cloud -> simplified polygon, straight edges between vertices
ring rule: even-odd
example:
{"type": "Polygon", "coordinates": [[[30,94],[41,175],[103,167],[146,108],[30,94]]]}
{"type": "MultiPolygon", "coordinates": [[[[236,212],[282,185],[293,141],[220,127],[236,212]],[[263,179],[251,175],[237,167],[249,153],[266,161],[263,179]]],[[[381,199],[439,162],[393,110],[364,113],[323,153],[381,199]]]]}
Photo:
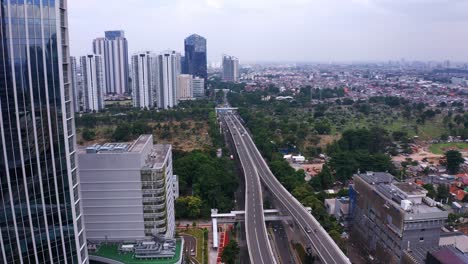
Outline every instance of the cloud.
{"type": "Polygon", "coordinates": [[[131,53],[142,50],[150,50],[158,52],[168,48],[183,51],[183,38],[193,33],[201,34],[208,39],[209,60],[218,60],[223,52],[235,55],[244,61],[265,60],[325,61],[332,60],[375,60],[398,59],[402,57],[420,59],[459,59],[468,60],[468,35],[465,30],[468,26],[468,1],[462,0],[156,0],[71,0],[69,3],[71,48],[74,55],[80,55],[90,52],[92,39],[103,35],[104,30],[121,29],[126,31],[131,53]]]}
{"type": "Polygon", "coordinates": [[[209,7],[217,9],[221,9],[223,6],[224,1],[222,0],[205,0],[206,5],[209,7]]]}

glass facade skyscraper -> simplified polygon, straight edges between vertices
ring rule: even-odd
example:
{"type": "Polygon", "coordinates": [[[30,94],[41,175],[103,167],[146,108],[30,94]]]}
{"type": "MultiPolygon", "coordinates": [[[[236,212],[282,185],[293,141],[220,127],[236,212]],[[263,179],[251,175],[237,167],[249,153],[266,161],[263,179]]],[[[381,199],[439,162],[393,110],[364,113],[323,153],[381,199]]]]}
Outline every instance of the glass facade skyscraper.
{"type": "Polygon", "coordinates": [[[72,98],[67,16],[67,0],[0,0],[0,187],[0,263],[60,263],[75,264],[87,263],[86,237],[83,231],[79,185],[76,168],[74,115],[72,98]]]}
{"type": "Polygon", "coordinates": [[[185,49],[185,53],[183,65],[183,73],[190,74],[195,77],[200,77],[206,79],[207,77],[207,51],[206,40],[204,37],[194,34],[185,39],[184,43],[185,49]]]}

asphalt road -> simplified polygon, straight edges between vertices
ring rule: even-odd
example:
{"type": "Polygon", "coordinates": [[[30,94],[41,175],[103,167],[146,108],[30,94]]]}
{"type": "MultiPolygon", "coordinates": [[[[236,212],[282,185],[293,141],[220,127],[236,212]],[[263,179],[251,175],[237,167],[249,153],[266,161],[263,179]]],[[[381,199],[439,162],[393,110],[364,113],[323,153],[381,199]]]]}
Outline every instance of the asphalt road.
{"type": "Polygon", "coordinates": [[[276,221],[271,223],[272,231],[274,232],[272,232],[276,246],[276,248],[281,260],[281,264],[294,264],[295,262],[292,254],[290,250],[290,247],[288,238],[283,225],[280,221],[276,221]]]}
{"type": "Polygon", "coordinates": [[[242,136],[244,129],[233,125],[233,121],[230,116],[226,116],[225,122],[228,126],[232,136],[244,171],[246,191],[245,208],[245,217],[246,239],[251,263],[260,264],[276,264],[277,262],[274,256],[267,233],[264,217],[262,192],[259,173],[254,163],[250,153],[247,149],[244,140],[244,136],[242,136]]]}
{"type": "Polygon", "coordinates": [[[196,239],[192,236],[183,234],[181,235],[184,239],[184,252],[193,262],[198,263],[198,262],[194,257],[196,253],[196,239]]]}
{"type": "MultiPolygon", "coordinates": [[[[351,263],[349,260],[318,222],[304,207],[304,206],[287,191],[271,172],[267,164],[256,147],[253,141],[248,133],[243,133],[245,136],[240,136],[238,132],[236,136],[242,140],[237,140],[235,144],[239,144],[238,149],[242,151],[239,156],[247,156],[250,161],[247,169],[251,171],[253,169],[256,175],[259,175],[262,181],[270,191],[275,198],[282,204],[284,209],[290,214],[302,230],[320,258],[325,263],[334,263],[338,264],[347,263],[351,263]]],[[[230,129],[241,130],[246,132],[242,124],[234,114],[227,114],[227,119],[232,121],[227,123],[230,129]]],[[[253,196],[246,199],[252,203],[256,203],[257,196],[253,196]]],[[[247,228],[247,232],[252,231],[247,228]]],[[[260,190],[260,187],[255,189],[260,190]]],[[[252,263],[258,263],[254,261],[252,263]]]]}

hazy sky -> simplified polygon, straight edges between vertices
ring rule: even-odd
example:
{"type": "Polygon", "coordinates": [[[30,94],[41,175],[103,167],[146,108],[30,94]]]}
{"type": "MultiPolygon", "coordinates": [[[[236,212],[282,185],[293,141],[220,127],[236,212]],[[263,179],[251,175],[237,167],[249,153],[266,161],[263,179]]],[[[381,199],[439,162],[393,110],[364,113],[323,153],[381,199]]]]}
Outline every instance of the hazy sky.
{"type": "Polygon", "coordinates": [[[159,52],[168,48],[183,52],[183,39],[194,32],[208,38],[208,61],[219,61],[223,53],[237,56],[241,61],[344,61],[397,60],[401,58],[423,60],[437,60],[468,61],[468,0],[68,0],[70,34],[72,55],[78,56],[91,52],[92,39],[104,35],[105,30],[124,29],[129,43],[130,54],[138,51],[147,50],[159,52]]]}

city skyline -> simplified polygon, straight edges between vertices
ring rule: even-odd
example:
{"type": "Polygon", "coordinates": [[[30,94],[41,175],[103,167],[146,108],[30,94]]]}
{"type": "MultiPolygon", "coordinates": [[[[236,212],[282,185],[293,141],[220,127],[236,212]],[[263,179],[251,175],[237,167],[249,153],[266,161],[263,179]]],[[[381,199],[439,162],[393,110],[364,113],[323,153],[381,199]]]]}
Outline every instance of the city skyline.
{"type": "Polygon", "coordinates": [[[463,1],[433,0],[425,1],[354,0],[350,1],[294,0],[287,3],[279,0],[271,1],[259,0],[252,2],[244,0],[238,1],[205,0],[191,1],[184,0],[155,2],[146,0],[122,0],[118,6],[113,3],[112,12],[103,11],[110,1],[71,1],[70,21],[71,29],[72,55],[78,56],[90,52],[89,42],[104,30],[121,29],[125,30],[129,43],[130,53],[146,50],[158,51],[172,49],[182,52],[184,38],[194,33],[204,36],[209,42],[208,60],[212,62],[220,62],[223,53],[234,54],[245,62],[266,61],[328,62],[333,61],[377,61],[398,60],[402,58],[409,60],[437,60],[468,61],[468,49],[465,44],[468,40],[464,30],[468,25],[468,17],[462,13],[468,8],[468,3],[463,1]],[[151,29],[148,25],[162,25],[171,22],[171,27],[158,27],[151,29]],[[146,34],[150,29],[156,34],[146,34]]]}

